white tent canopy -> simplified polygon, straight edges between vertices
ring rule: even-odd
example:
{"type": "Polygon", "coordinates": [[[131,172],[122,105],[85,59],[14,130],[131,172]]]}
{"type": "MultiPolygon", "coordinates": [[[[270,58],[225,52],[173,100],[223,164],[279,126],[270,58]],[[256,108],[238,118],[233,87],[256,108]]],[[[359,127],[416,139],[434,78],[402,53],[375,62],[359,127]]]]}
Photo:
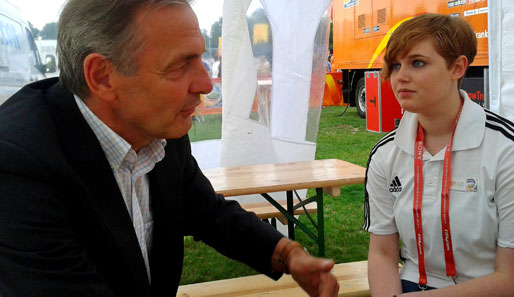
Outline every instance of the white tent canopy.
{"type": "Polygon", "coordinates": [[[507,118],[514,122],[514,55],[512,55],[514,48],[514,34],[512,33],[514,26],[514,5],[512,5],[512,0],[494,0],[489,2],[489,74],[489,84],[490,94],[489,105],[491,110],[507,118]]]}
{"type": "Polygon", "coordinates": [[[229,166],[314,159],[315,143],[306,141],[307,121],[309,105],[315,37],[322,15],[327,9],[330,0],[318,1],[305,0],[292,2],[287,0],[261,0],[270,22],[273,35],[273,68],[270,118],[269,127],[249,118],[258,85],[257,74],[246,18],[246,12],[251,0],[224,0],[223,49],[223,96],[224,100],[221,151],[221,166],[229,166]]]}
{"type": "Polygon", "coordinates": [[[223,118],[221,148],[221,166],[231,166],[261,163],[271,163],[276,162],[269,129],[260,123],[249,119],[258,85],[256,70],[246,15],[251,0],[224,0],[222,44],[222,55],[223,59],[222,68],[223,118]]]}
{"type": "Polygon", "coordinates": [[[325,63],[328,52],[328,39],[329,17],[327,10],[331,0],[314,1],[308,0],[289,1],[285,0],[261,0],[261,6],[265,11],[272,33],[272,61],[268,61],[272,68],[272,76],[265,79],[258,77],[256,62],[259,58],[266,59],[253,51],[255,40],[251,40],[247,19],[248,8],[255,4],[250,0],[225,0],[223,10],[222,47],[222,136],[220,140],[192,142],[193,153],[202,168],[296,161],[314,159],[316,146],[315,142],[321,107],[325,72],[325,63]],[[255,120],[255,103],[257,99],[259,108],[258,113],[259,120],[255,120]],[[270,94],[263,96],[262,88],[271,88],[270,94]]]}

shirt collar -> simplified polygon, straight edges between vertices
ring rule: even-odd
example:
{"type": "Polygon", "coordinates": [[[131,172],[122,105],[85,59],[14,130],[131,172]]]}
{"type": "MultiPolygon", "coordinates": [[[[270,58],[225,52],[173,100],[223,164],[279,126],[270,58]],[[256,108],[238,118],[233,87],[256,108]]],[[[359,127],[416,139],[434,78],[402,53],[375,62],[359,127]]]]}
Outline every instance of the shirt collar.
{"type": "MultiPolygon", "coordinates": [[[[485,124],[486,116],[483,108],[469,99],[468,95],[464,90],[459,90],[460,94],[464,101],[461,114],[456,129],[453,142],[452,151],[464,150],[478,147],[483,140],[485,129],[485,124]]],[[[413,155],[414,142],[416,137],[418,124],[417,115],[406,111],[401,119],[394,142],[396,146],[403,150],[408,154],[413,155]]]]}
{"type": "MultiPolygon", "coordinates": [[[[129,154],[132,149],[130,144],[99,119],[76,94],[74,96],[75,100],[78,107],[84,118],[96,136],[101,146],[112,169],[116,169],[120,167],[125,159],[129,156],[129,154]]],[[[153,156],[156,163],[163,159],[164,155],[164,148],[167,143],[165,139],[155,139],[142,149],[142,151],[153,156]]]]}

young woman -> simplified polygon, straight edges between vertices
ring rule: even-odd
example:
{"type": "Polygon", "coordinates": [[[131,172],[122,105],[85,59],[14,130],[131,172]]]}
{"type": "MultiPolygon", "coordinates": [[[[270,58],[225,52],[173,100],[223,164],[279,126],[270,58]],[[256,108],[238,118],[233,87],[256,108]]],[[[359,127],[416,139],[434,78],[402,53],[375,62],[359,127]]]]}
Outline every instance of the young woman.
{"type": "Polygon", "coordinates": [[[369,282],[373,296],[403,296],[406,292],[421,291],[407,296],[514,296],[514,124],[472,102],[464,91],[459,90],[461,80],[476,53],[476,40],[474,31],[464,19],[442,15],[428,14],[410,19],[397,28],[390,38],[385,55],[384,78],[390,78],[396,98],[405,112],[398,128],[379,141],[370,153],[366,179],[366,210],[365,227],[370,233],[369,264],[369,282]],[[405,262],[398,274],[399,253],[405,262]],[[398,248],[401,240],[401,254],[398,248]]]}

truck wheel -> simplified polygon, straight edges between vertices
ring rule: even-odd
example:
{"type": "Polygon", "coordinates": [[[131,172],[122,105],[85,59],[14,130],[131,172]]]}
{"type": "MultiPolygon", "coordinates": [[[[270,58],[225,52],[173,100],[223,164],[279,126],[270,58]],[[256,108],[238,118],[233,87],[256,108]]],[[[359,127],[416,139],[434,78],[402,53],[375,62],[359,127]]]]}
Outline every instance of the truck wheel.
{"type": "Polygon", "coordinates": [[[365,80],[363,76],[362,78],[360,78],[356,86],[355,91],[355,103],[358,113],[358,114],[361,118],[365,118],[366,116],[366,99],[365,80]]]}

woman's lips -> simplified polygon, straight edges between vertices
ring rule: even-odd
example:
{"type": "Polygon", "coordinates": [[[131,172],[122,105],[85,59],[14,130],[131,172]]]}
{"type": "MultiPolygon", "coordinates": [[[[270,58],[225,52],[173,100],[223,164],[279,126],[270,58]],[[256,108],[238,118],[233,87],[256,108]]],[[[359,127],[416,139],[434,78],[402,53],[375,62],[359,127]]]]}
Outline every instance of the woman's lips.
{"type": "Polygon", "coordinates": [[[416,93],[412,90],[408,89],[400,89],[398,92],[399,96],[404,97],[408,97],[412,95],[414,93],[416,93]]]}

